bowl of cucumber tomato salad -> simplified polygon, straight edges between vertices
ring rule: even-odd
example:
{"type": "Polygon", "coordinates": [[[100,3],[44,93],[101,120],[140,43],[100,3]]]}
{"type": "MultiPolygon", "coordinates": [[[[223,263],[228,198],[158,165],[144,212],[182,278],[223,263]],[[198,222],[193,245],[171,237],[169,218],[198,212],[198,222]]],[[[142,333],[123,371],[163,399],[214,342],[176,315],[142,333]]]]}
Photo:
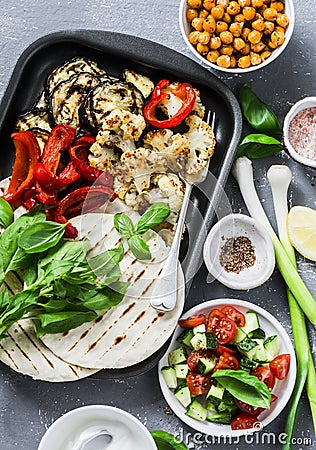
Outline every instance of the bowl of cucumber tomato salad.
{"type": "Polygon", "coordinates": [[[185,423],[196,430],[209,435],[239,435],[253,432],[265,427],[277,417],[286,405],[292,393],[296,377],[296,358],[291,340],[282,325],[268,312],[256,305],[245,301],[233,299],[218,299],[205,302],[187,311],[179,321],[168,350],[159,363],[159,381],[164,396],[171,409],[185,423]]]}

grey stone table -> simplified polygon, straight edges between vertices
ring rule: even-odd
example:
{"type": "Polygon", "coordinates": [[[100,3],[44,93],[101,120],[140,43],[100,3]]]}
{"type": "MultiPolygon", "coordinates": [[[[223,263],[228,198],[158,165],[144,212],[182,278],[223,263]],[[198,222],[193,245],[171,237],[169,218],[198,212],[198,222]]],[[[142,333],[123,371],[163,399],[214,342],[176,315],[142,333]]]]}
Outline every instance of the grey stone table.
{"type": "MultiPolygon", "coordinates": [[[[150,430],[161,429],[188,437],[193,431],[179,421],[176,416],[169,414],[158,385],[156,368],[141,376],[120,380],[88,379],[68,384],[52,384],[35,381],[17,374],[0,363],[0,450],[35,450],[45,430],[62,414],[79,406],[98,403],[113,405],[126,409],[140,419],[150,430]]],[[[102,29],[132,34],[156,41],[189,56],[189,52],[181,37],[178,22],[178,10],[179,0],[152,1],[148,0],[49,0],[1,0],[0,31],[0,96],[2,96],[18,57],[27,46],[36,39],[50,32],[67,29],[102,29]]],[[[294,0],[296,8],[296,24],[293,37],[288,47],[277,61],[265,68],[248,75],[217,75],[230,87],[237,92],[243,82],[252,81],[255,90],[262,99],[269,103],[282,120],[291,105],[299,98],[316,93],[315,71],[316,67],[316,23],[315,0],[294,0]]],[[[235,297],[253,301],[273,313],[291,334],[290,322],[283,283],[277,271],[263,287],[242,293],[231,291],[216,283],[206,285],[206,271],[203,267],[194,281],[189,295],[191,304],[196,304],[205,299],[220,297],[235,297]]],[[[294,163],[282,154],[268,160],[255,162],[255,171],[257,186],[267,212],[273,221],[273,211],[271,195],[266,180],[266,170],[273,163],[288,163],[295,175],[291,188],[291,204],[304,204],[315,208],[315,170],[305,168],[294,163]]],[[[275,445],[272,436],[264,438],[259,435],[252,441],[243,439],[231,445],[216,441],[206,444],[196,435],[197,444],[190,444],[190,448],[201,449],[207,448],[266,449],[282,448],[277,435],[283,432],[286,416],[286,409],[265,431],[275,434],[275,445]]],[[[304,393],[302,400],[294,449],[309,449],[316,448],[308,404],[304,393]]],[[[316,265],[299,258],[299,269],[311,291],[316,297],[316,265]]],[[[226,190],[234,211],[239,212],[245,209],[235,182],[230,178],[226,190]]]]}

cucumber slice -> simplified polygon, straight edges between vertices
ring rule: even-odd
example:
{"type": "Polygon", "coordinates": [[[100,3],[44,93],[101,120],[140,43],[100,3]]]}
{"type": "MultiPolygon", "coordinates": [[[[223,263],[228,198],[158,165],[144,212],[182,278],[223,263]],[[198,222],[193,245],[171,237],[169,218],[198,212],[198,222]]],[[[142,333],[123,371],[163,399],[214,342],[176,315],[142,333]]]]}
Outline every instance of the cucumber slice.
{"type": "Polygon", "coordinates": [[[258,346],[256,348],[255,355],[254,353],[253,358],[255,361],[263,363],[271,361],[273,358],[266,350],[264,346],[264,341],[261,339],[256,339],[253,341],[257,342],[258,346]]]}
{"type": "Polygon", "coordinates": [[[192,339],[194,335],[192,329],[188,330],[184,330],[180,336],[178,337],[177,341],[184,345],[185,345],[191,349],[193,348],[191,344],[191,339],[192,339]]]}
{"type": "Polygon", "coordinates": [[[187,384],[181,384],[174,392],[174,394],[178,401],[186,408],[189,406],[192,400],[189,388],[188,388],[187,384]]]}
{"type": "Polygon", "coordinates": [[[260,328],[260,326],[257,313],[253,312],[254,311],[250,311],[246,313],[245,316],[246,323],[244,327],[242,327],[243,331],[247,334],[259,328],[260,328]]]}
{"type": "Polygon", "coordinates": [[[244,328],[238,327],[237,330],[237,332],[234,338],[231,342],[233,344],[237,344],[247,337],[247,335],[243,329],[244,328]]]}
{"type": "Polygon", "coordinates": [[[261,328],[257,328],[259,329],[254,330],[247,334],[250,339],[265,339],[265,332],[261,328]]]}
{"type": "Polygon", "coordinates": [[[217,408],[216,407],[212,402],[208,401],[206,403],[206,407],[209,412],[217,412],[217,408]]]}
{"type": "Polygon", "coordinates": [[[248,372],[252,372],[258,365],[258,363],[257,362],[246,357],[243,357],[240,361],[240,369],[244,370],[248,372]]]}
{"type": "Polygon", "coordinates": [[[188,407],[187,410],[186,415],[196,420],[201,421],[205,421],[208,413],[207,409],[197,400],[195,398],[188,407]]]}
{"type": "Polygon", "coordinates": [[[225,388],[219,384],[215,385],[212,385],[206,397],[208,401],[212,403],[215,407],[218,407],[221,402],[222,401],[225,390],[225,388]]]}
{"type": "Polygon", "coordinates": [[[217,362],[217,359],[215,355],[211,355],[213,356],[209,358],[200,358],[197,365],[197,371],[202,374],[204,375],[212,371],[214,368],[217,362]]]}
{"type": "Polygon", "coordinates": [[[176,372],[174,368],[169,366],[166,366],[161,369],[161,370],[163,377],[169,389],[175,389],[177,386],[177,381],[176,372]]]}
{"type": "Polygon", "coordinates": [[[173,366],[181,363],[186,362],[188,356],[187,351],[185,347],[181,347],[177,349],[176,349],[169,353],[168,359],[169,361],[169,365],[173,366]]]}
{"type": "Polygon", "coordinates": [[[186,377],[189,371],[189,368],[187,364],[178,364],[174,366],[174,368],[176,372],[176,377],[179,379],[186,379],[186,377]]]}
{"type": "Polygon", "coordinates": [[[202,325],[197,326],[192,329],[194,335],[198,333],[204,333],[206,332],[206,328],[205,324],[200,324],[202,325]]]}
{"type": "Polygon", "coordinates": [[[209,349],[213,349],[218,347],[218,343],[214,333],[210,332],[206,332],[205,334],[206,338],[206,348],[209,349]]]}
{"type": "Polygon", "coordinates": [[[232,417],[230,413],[226,412],[220,412],[222,413],[217,413],[209,415],[208,415],[206,419],[211,422],[215,423],[226,424],[230,424],[231,422],[232,417]]]}
{"type": "Polygon", "coordinates": [[[191,345],[193,346],[194,350],[205,349],[206,347],[206,334],[204,333],[196,333],[191,340],[191,345]]]}
{"type": "Polygon", "coordinates": [[[273,358],[279,354],[280,350],[279,344],[279,340],[277,335],[274,335],[269,337],[264,341],[264,345],[263,343],[265,349],[273,358]]]}
{"type": "Polygon", "coordinates": [[[258,347],[258,343],[254,340],[252,340],[247,337],[245,339],[240,342],[237,346],[239,350],[242,354],[246,356],[250,359],[254,359],[253,358],[256,353],[257,347],[258,347]]]}

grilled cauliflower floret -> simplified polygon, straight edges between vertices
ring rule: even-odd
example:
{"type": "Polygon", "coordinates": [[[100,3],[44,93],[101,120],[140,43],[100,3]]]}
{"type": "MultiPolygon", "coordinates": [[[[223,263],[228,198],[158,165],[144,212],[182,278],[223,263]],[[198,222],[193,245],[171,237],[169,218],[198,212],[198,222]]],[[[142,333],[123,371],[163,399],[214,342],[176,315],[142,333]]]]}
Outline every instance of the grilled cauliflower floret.
{"type": "Polygon", "coordinates": [[[213,132],[210,126],[199,117],[195,115],[191,115],[186,118],[185,122],[189,127],[189,131],[184,134],[190,140],[190,150],[188,156],[188,160],[185,169],[186,173],[190,175],[195,175],[206,167],[209,158],[213,155],[215,144],[215,140],[213,132]]]}
{"type": "Polygon", "coordinates": [[[141,92],[144,97],[145,98],[149,97],[152,92],[154,89],[154,83],[147,77],[143,75],[141,75],[131,70],[127,69],[124,71],[124,75],[126,82],[131,83],[141,92]]]}
{"type": "Polygon", "coordinates": [[[128,111],[118,108],[116,108],[109,114],[102,124],[102,129],[112,131],[117,134],[122,136],[123,140],[133,139],[134,141],[138,141],[140,137],[146,126],[145,120],[143,116],[139,114],[134,114],[128,111]]]}
{"type": "Polygon", "coordinates": [[[110,131],[102,131],[98,133],[95,141],[90,148],[89,162],[91,166],[101,170],[106,170],[119,161],[119,154],[115,153],[114,146],[109,143],[110,135],[110,131]]]}
{"type": "Polygon", "coordinates": [[[164,201],[168,203],[170,211],[174,212],[178,212],[181,208],[183,200],[185,188],[183,183],[177,175],[172,173],[165,174],[157,174],[151,177],[151,187],[157,187],[144,192],[144,196],[150,204],[160,201],[164,201]]]}
{"type": "MultiPolygon", "coordinates": [[[[176,114],[182,105],[182,100],[173,93],[176,88],[182,83],[179,82],[173,82],[168,87],[163,89],[163,91],[169,94],[168,98],[162,100],[159,104],[159,108],[169,117],[170,117],[176,114]]],[[[203,119],[205,112],[205,108],[201,102],[200,93],[199,89],[193,88],[196,96],[195,102],[193,107],[192,112],[203,119]]]]}
{"type": "Polygon", "coordinates": [[[135,185],[140,195],[144,190],[149,189],[150,183],[150,178],[153,173],[165,173],[168,167],[166,159],[159,154],[160,153],[153,152],[149,149],[143,148],[142,147],[133,151],[129,151],[125,152],[121,155],[121,161],[125,163],[133,177],[135,185]]]}
{"type": "Polygon", "coordinates": [[[200,92],[198,89],[194,88],[194,89],[196,96],[195,103],[191,112],[191,114],[193,113],[197,115],[199,117],[203,119],[203,118],[205,114],[205,106],[202,104],[200,96],[200,92]]]}
{"type": "Polygon", "coordinates": [[[185,136],[178,133],[174,134],[170,129],[157,129],[147,133],[144,138],[144,145],[149,148],[156,152],[162,153],[166,159],[168,163],[169,168],[175,171],[179,171],[184,165],[184,159],[187,155],[189,151],[190,144],[189,139],[185,136]]]}
{"type": "MultiPolygon", "coordinates": [[[[122,162],[118,162],[112,166],[109,170],[113,178],[113,188],[118,197],[122,200],[124,200],[125,196],[131,188],[131,183],[132,185],[133,178],[127,165],[122,162]]],[[[136,192],[136,186],[135,189],[136,192]]]]}

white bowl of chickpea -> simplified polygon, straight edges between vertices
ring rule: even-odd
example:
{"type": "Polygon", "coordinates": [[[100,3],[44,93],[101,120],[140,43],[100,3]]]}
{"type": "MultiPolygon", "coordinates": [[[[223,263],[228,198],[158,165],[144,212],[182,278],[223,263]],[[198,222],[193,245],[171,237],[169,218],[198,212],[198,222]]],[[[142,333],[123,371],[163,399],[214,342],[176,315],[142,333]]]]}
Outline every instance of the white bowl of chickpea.
{"type": "Polygon", "coordinates": [[[276,59],[286,47],[293,33],[295,16],[293,1],[289,0],[181,0],[179,18],[181,32],[188,46],[195,56],[204,66],[221,71],[233,73],[241,73],[253,71],[262,68],[276,59]]]}

